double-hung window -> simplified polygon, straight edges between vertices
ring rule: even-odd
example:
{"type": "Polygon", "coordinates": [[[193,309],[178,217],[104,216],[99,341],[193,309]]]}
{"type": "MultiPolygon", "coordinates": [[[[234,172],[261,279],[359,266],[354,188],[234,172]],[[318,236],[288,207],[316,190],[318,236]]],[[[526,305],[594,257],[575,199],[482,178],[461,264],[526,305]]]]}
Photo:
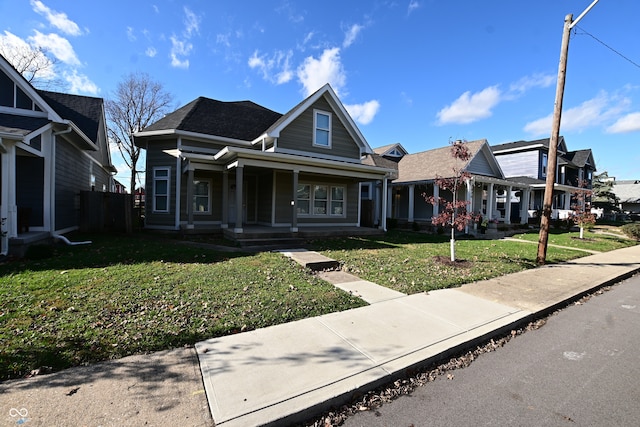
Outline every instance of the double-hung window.
{"type": "Polygon", "coordinates": [[[317,110],[314,110],[314,124],[313,145],[316,146],[331,148],[331,115],[330,113],[317,110]]]}
{"type": "Polygon", "coordinates": [[[160,167],[158,168],[154,168],[153,173],[153,211],[160,213],[169,213],[170,169],[169,167],[160,167]]]}
{"type": "Polygon", "coordinates": [[[341,186],[331,186],[323,184],[299,184],[297,192],[297,215],[326,216],[336,216],[343,217],[345,214],[345,187],[341,186]]]}
{"type": "Polygon", "coordinates": [[[547,172],[548,155],[545,153],[543,153],[542,158],[542,176],[546,178],[547,172]]]}
{"type": "Polygon", "coordinates": [[[211,210],[210,200],[210,196],[211,182],[208,180],[194,180],[193,185],[193,209],[194,213],[209,213],[211,210]]]}

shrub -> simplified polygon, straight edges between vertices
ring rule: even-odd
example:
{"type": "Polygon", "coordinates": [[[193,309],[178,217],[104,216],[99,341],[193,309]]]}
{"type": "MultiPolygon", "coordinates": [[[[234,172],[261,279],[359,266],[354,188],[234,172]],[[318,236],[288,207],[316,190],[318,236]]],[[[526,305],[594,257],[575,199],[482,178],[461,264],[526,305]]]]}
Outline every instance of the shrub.
{"type": "Polygon", "coordinates": [[[626,235],[637,240],[640,240],[640,224],[636,223],[629,223],[622,226],[621,229],[626,235]]]}

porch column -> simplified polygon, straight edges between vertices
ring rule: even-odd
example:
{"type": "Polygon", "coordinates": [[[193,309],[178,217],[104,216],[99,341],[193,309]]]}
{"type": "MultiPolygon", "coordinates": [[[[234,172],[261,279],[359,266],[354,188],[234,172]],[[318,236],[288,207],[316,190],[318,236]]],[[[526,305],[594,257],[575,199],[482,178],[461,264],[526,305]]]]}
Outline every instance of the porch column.
{"type": "Polygon", "coordinates": [[[388,186],[386,192],[382,192],[387,196],[385,196],[387,200],[386,208],[386,212],[385,216],[390,218],[394,216],[392,214],[393,204],[392,200],[393,194],[392,195],[394,186],[388,186]]]}
{"type": "MultiPolygon", "coordinates": [[[[473,211],[473,204],[472,197],[473,183],[471,179],[467,179],[465,182],[465,186],[466,190],[465,198],[466,204],[467,202],[468,211],[473,211]]],[[[469,235],[469,224],[468,221],[465,227],[465,233],[469,235]]]]}
{"type": "Polygon", "coordinates": [[[522,194],[520,202],[521,206],[521,211],[520,215],[521,219],[521,224],[527,224],[528,222],[528,210],[530,194],[530,190],[528,189],[522,189],[522,194]]]}
{"type": "Polygon", "coordinates": [[[293,169],[293,184],[291,202],[292,216],[291,227],[290,231],[293,233],[298,232],[297,213],[297,193],[298,187],[299,171],[293,169]]]}
{"type": "Polygon", "coordinates": [[[413,222],[414,218],[414,207],[415,203],[414,198],[415,186],[416,185],[412,184],[408,186],[408,220],[409,222],[413,222]]]}
{"type": "Polygon", "coordinates": [[[505,224],[510,224],[511,212],[511,204],[512,190],[512,186],[508,186],[507,189],[506,195],[505,212],[505,224]]]}
{"type": "MultiPolygon", "coordinates": [[[[387,224],[386,224],[388,204],[388,197],[383,197],[382,200],[382,209],[381,207],[382,214],[380,219],[380,223],[379,227],[384,231],[387,231],[387,224]]],[[[382,181],[382,194],[387,195],[390,193],[388,187],[388,179],[385,177],[382,181]]]]}
{"type": "Polygon", "coordinates": [[[193,210],[193,194],[194,176],[194,172],[190,164],[188,166],[187,191],[186,203],[187,213],[187,224],[186,229],[194,229],[193,218],[194,215],[193,210]]]}
{"type": "Polygon", "coordinates": [[[489,220],[493,219],[494,205],[495,196],[494,191],[494,186],[493,182],[488,184],[487,198],[487,202],[486,215],[488,219],[489,220]]]}
{"type": "Polygon", "coordinates": [[[243,233],[242,222],[243,224],[243,166],[239,165],[236,168],[236,207],[236,213],[234,233],[243,233]]]}
{"type": "Polygon", "coordinates": [[[438,216],[439,214],[439,201],[438,203],[439,195],[439,188],[434,182],[433,184],[433,195],[434,199],[436,202],[433,206],[433,211],[432,218],[438,216]]]}
{"type": "Polygon", "coordinates": [[[228,170],[224,170],[222,174],[222,210],[221,229],[228,229],[228,192],[228,170]]]}
{"type": "Polygon", "coordinates": [[[5,219],[1,226],[2,231],[7,233],[3,237],[3,241],[2,252],[8,250],[8,239],[12,237],[17,237],[17,216],[16,193],[15,147],[14,142],[4,141],[0,141],[3,142],[4,151],[1,155],[2,191],[0,203],[1,207],[1,218],[5,219]]]}

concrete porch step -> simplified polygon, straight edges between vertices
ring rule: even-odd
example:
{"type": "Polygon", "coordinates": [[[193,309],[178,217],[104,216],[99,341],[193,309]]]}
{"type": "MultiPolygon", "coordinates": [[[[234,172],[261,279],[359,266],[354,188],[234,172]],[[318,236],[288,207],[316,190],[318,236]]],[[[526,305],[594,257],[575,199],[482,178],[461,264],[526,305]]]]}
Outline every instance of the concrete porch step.
{"type": "Polygon", "coordinates": [[[305,241],[302,239],[290,237],[273,237],[269,238],[262,236],[259,238],[249,238],[235,239],[241,248],[258,248],[266,250],[284,249],[294,247],[304,247],[305,241]]]}

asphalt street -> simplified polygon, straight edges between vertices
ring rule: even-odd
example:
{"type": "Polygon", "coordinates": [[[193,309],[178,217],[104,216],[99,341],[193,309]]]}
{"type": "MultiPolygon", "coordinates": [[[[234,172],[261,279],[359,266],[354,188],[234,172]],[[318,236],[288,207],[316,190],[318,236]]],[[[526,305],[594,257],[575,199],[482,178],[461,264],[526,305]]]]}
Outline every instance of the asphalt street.
{"type": "Polygon", "coordinates": [[[417,389],[410,396],[404,396],[375,410],[363,412],[351,417],[343,424],[348,427],[363,426],[566,426],[637,426],[640,415],[640,275],[637,275],[582,303],[570,306],[550,316],[542,328],[521,334],[495,352],[483,354],[468,367],[440,377],[435,381],[417,389]]]}

